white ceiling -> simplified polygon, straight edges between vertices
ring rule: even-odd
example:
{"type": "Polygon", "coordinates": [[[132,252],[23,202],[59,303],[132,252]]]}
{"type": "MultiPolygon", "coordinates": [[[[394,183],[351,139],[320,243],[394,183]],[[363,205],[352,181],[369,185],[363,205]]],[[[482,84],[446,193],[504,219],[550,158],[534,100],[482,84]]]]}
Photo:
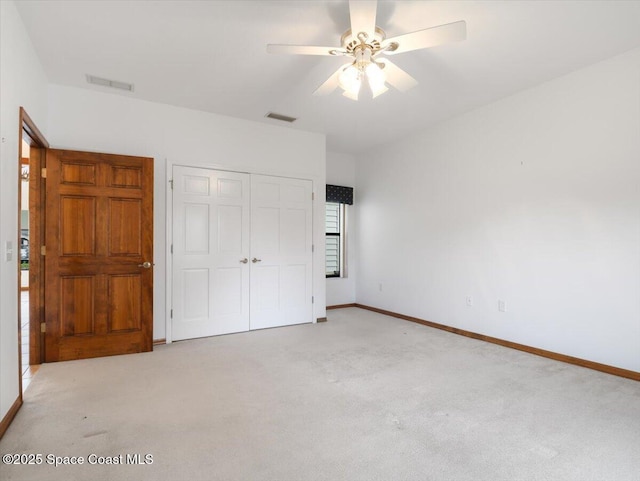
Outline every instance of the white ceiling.
{"type": "Polygon", "coordinates": [[[312,92],[345,61],[333,57],[267,55],[266,43],[282,43],[339,46],[340,35],[349,27],[348,1],[168,1],[41,0],[15,2],[51,83],[115,92],[119,92],[86,84],[85,73],[135,84],[135,92],[122,95],[278,125],[289,125],[263,117],[269,110],[299,118],[290,128],[326,133],[328,150],[349,153],[362,153],[381,143],[396,140],[433,124],[633,48],[640,46],[640,0],[596,1],[379,1],[377,24],[386,31],[388,37],[458,20],[467,21],[467,41],[394,56],[393,61],[419,81],[419,85],[405,94],[392,89],[374,100],[354,102],[342,96],[338,90],[328,97],[312,97],[312,92]]]}

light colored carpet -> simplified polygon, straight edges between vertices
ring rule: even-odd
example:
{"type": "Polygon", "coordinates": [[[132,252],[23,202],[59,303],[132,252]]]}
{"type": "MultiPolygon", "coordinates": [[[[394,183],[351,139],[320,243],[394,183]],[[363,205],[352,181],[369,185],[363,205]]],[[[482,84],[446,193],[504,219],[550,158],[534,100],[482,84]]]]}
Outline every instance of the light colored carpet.
{"type": "Polygon", "coordinates": [[[480,480],[640,481],[640,383],[561,363],[355,308],[329,311],[329,322],[187,341],[157,348],[152,353],[43,365],[25,394],[25,404],[0,443],[0,453],[37,453],[67,456],[153,454],[152,465],[78,466],[0,466],[1,480],[386,480],[480,480]]]}

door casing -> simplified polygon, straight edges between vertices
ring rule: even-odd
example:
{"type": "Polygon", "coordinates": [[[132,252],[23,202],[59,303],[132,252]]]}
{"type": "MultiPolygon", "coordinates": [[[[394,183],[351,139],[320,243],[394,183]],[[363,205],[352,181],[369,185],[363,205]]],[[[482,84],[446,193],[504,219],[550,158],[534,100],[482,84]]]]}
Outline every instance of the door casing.
{"type": "MultiPolygon", "coordinates": [[[[22,140],[26,141],[30,146],[30,157],[29,200],[30,252],[39,254],[40,246],[44,244],[44,218],[43,213],[44,201],[44,187],[41,172],[45,165],[44,149],[49,148],[49,143],[22,106],[20,114],[19,158],[22,159],[22,140]]],[[[30,255],[29,274],[29,364],[34,365],[42,363],[44,356],[44,349],[43,334],[40,327],[44,320],[44,266],[40,255],[30,255]]],[[[21,309],[18,307],[18,327],[19,337],[21,332],[21,309]]],[[[22,182],[19,177],[18,197],[20,200],[22,182]]],[[[18,263],[18,286],[20,286],[20,263],[18,263]]],[[[18,289],[18,306],[20,306],[20,289],[18,289]]],[[[18,224],[18,245],[20,236],[20,224],[18,224]]],[[[21,358],[20,340],[19,338],[19,353],[21,358]]],[[[20,223],[20,212],[18,218],[20,223]]],[[[21,370],[21,360],[19,366],[21,370]]]]}

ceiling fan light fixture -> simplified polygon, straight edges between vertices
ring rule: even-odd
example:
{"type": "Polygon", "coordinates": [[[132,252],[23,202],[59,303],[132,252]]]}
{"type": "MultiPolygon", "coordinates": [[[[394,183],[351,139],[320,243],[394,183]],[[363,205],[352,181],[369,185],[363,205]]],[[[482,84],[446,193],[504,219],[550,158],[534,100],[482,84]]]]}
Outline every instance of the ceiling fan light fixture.
{"type": "Polygon", "coordinates": [[[340,87],[350,95],[344,95],[357,101],[361,85],[362,72],[353,64],[351,64],[342,71],[339,76],[338,79],[340,87]]]}
{"type": "Polygon", "coordinates": [[[358,99],[358,92],[353,93],[353,92],[348,91],[344,91],[343,94],[343,96],[355,101],[359,100],[358,99]]]}
{"type": "Polygon", "coordinates": [[[345,67],[338,75],[338,85],[345,91],[343,95],[354,100],[358,100],[363,81],[366,81],[372,94],[372,98],[376,98],[388,90],[385,84],[386,80],[386,76],[382,69],[383,65],[379,64],[372,59],[371,49],[367,48],[360,48],[356,50],[355,61],[351,64],[345,67]]]}
{"type": "Polygon", "coordinates": [[[383,83],[383,85],[379,87],[374,89],[373,87],[371,88],[372,92],[372,98],[374,99],[380,95],[388,91],[389,90],[383,83]]]}
{"type": "Polygon", "coordinates": [[[367,66],[365,70],[369,85],[373,93],[374,98],[388,90],[385,84],[385,77],[384,73],[381,68],[378,64],[372,62],[367,66]]]}

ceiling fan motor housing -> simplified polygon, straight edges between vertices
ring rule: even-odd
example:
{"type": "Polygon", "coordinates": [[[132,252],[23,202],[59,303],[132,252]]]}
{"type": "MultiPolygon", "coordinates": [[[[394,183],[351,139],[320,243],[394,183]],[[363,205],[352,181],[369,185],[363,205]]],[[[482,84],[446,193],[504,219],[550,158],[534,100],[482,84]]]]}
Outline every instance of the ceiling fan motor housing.
{"type": "Polygon", "coordinates": [[[381,50],[381,43],[385,40],[386,36],[385,32],[380,27],[375,27],[375,32],[373,38],[368,37],[366,33],[365,34],[364,42],[361,41],[356,34],[355,38],[352,33],[351,29],[346,30],[341,38],[341,45],[348,53],[354,55],[356,48],[363,44],[370,48],[373,55],[381,50]]]}

